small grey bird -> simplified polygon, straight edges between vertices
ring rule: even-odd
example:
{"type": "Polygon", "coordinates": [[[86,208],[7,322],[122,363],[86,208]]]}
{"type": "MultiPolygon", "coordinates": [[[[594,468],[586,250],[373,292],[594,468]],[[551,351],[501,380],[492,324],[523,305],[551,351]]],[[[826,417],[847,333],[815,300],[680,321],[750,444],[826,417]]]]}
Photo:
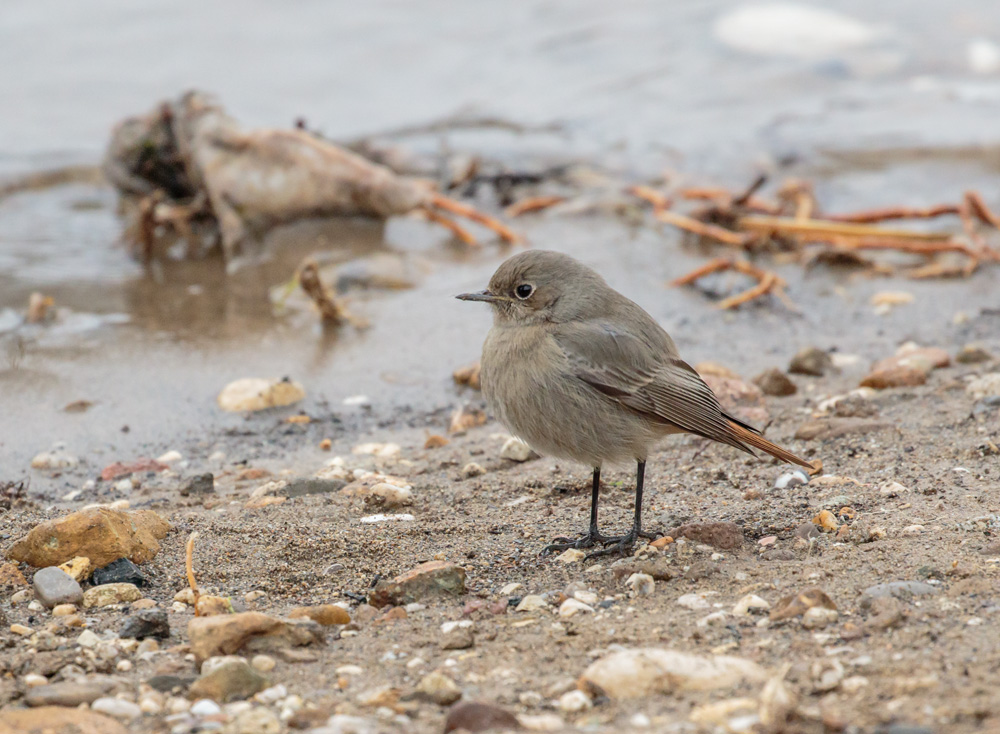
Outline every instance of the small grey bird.
{"type": "Polygon", "coordinates": [[[486,290],[457,296],[461,300],[487,302],[492,308],[495,320],[484,344],[481,365],[481,389],[499,421],[539,453],[580,462],[594,468],[589,532],[577,539],[557,538],[547,551],[606,546],[590,556],[630,551],[639,537],[656,537],[641,530],[641,511],[645,462],[655,443],[665,435],[687,432],[718,441],[752,454],[754,447],[782,460],[813,469],[811,464],[764,438],[754,428],[725,413],[712,390],[692,367],[681,359],[672,339],[645,310],[607,285],[599,274],[567,255],[551,251],[529,250],[509,258],[494,273],[486,290]],[[621,537],[605,537],[597,528],[601,465],[637,461],[634,521],[630,531],[621,537]]]}

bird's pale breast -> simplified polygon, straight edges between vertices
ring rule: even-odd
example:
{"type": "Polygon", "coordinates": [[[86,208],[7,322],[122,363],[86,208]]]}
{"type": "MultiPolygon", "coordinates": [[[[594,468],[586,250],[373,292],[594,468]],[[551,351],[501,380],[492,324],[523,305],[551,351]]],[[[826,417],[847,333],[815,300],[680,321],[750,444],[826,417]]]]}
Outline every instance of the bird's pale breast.
{"type": "Polygon", "coordinates": [[[488,335],[483,350],[481,377],[483,393],[498,420],[541,454],[574,460],[591,466],[645,459],[653,443],[668,431],[649,422],[579,379],[573,372],[565,355],[552,336],[540,326],[494,326],[488,335]]]}

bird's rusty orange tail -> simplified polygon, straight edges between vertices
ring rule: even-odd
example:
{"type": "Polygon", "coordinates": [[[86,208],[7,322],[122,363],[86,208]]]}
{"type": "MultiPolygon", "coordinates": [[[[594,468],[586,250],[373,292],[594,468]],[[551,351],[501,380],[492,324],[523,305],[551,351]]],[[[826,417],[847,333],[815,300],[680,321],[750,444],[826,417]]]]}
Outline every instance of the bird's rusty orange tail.
{"type": "Polygon", "coordinates": [[[733,435],[739,442],[763,451],[783,461],[800,465],[814,474],[817,469],[817,464],[808,462],[785,449],[764,438],[760,435],[733,421],[728,419],[728,425],[733,435]]]}

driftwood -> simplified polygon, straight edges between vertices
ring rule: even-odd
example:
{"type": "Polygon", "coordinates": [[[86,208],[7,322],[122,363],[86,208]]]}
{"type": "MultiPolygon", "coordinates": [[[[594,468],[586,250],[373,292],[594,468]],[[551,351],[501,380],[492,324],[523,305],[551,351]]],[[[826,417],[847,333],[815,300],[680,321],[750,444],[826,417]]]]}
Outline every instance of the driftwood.
{"type": "Polygon", "coordinates": [[[517,242],[520,238],[499,221],[435,191],[428,181],[405,177],[303,130],[245,129],[209,96],[191,91],[175,101],[161,104],[148,115],[126,119],[116,127],[104,161],[105,174],[127,201],[135,221],[129,229],[131,244],[140,255],[148,258],[167,233],[187,241],[190,256],[221,245],[227,263],[260,256],[265,235],[276,226],[311,217],[362,216],[380,219],[413,213],[424,213],[434,221],[444,223],[466,243],[474,242],[472,236],[446,218],[445,213],[466,218],[491,230],[508,242],[517,242]]]}

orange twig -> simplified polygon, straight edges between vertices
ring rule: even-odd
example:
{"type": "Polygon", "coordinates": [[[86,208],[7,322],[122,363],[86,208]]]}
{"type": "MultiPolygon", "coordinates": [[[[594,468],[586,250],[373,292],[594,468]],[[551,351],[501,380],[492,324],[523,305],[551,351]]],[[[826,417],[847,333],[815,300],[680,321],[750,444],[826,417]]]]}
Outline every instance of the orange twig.
{"type": "Polygon", "coordinates": [[[454,221],[431,209],[423,208],[418,210],[420,214],[430,221],[438,224],[451,231],[454,236],[470,247],[476,247],[480,246],[474,236],[454,221]]]}
{"type": "Polygon", "coordinates": [[[942,204],[924,208],[889,207],[842,214],[825,215],[825,218],[829,221],[848,223],[868,224],[891,220],[906,219],[928,219],[946,215],[958,215],[959,207],[955,205],[942,204]]]}
{"type": "Polygon", "coordinates": [[[431,205],[456,215],[461,216],[480,224],[497,233],[500,238],[509,243],[514,244],[521,242],[521,237],[508,228],[498,220],[482,213],[471,207],[437,193],[431,193],[429,199],[431,205]]]}
{"type": "Polygon", "coordinates": [[[505,209],[506,216],[513,218],[517,217],[523,214],[540,211],[549,208],[565,201],[565,197],[556,195],[543,196],[531,197],[512,204],[505,209]]]}
{"type": "Polygon", "coordinates": [[[668,210],[662,210],[654,212],[659,220],[705,238],[712,239],[725,244],[743,248],[747,247],[757,239],[754,234],[736,232],[717,225],[706,223],[694,218],[668,210]]]}

